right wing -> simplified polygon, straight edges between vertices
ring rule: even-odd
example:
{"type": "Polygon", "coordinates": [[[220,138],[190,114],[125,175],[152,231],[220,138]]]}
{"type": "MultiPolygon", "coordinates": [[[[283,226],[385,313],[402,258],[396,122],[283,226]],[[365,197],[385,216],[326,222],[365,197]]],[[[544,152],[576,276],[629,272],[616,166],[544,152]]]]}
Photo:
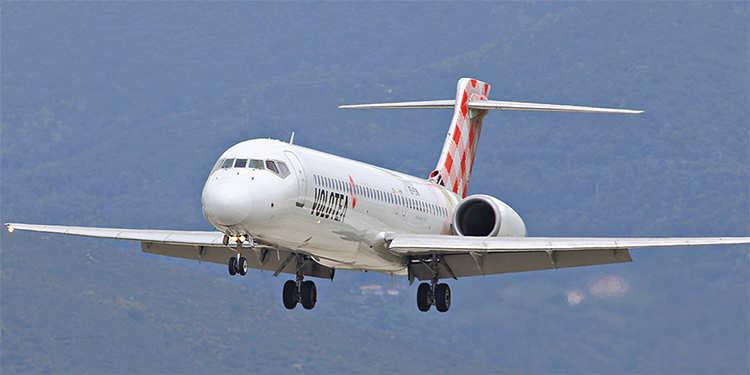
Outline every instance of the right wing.
{"type": "MultiPolygon", "coordinates": [[[[223,244],[224,233],[216,231],[190,231],[166,230],[109,228],[11,223],[5,223],[8,233],[16,230],[73,235],[89,237],[140,241],[143,252],[167,256],[222,264],[226,265],[229,258],[236,255],[236,250],[223,244]]],[[[247,260],[249,267],[283,273],[296,273],[295,263],[290,261],[293,253],[287,249],[276,247],[269,244],[261,244],[252,248],[245,246],[239,251],[247,260]]],[[[333,269],[322,265],[316,262],[306,262],[303,271],[307,276],[326,278],[332,278],[334,273],[333,269]]]]}
{"type": "Polygon", "coordinates": [[[605,264],[631,262],[629,248],[739,244],[750,244],[750,237],[703,237],[681,238],[632,238],[578,237],[470,237],[447,235],[425,235],[395,234],[386,239],[389,241],[388,249],[397,254],[409,257],[409,274],[421,280],[429,280],[433,273],[426,263],[432,254],[440,255],[443,261],[437,266],[440,278],[454,278],[479,275],[605,264]]]}
{"type": "Polygon", "coordinates": [[[391,236],[389,250],[404,254],[416,254],[435,251],[443,253],[465,253],[470,251],[489,252],[502,252],[569,251],[583,250],[624,249],[650,247],[694,246],[706,245],[743,244],[750,243],[750,237],[481,237],[446,235],[422,235],[399,234],[391,236]]]}

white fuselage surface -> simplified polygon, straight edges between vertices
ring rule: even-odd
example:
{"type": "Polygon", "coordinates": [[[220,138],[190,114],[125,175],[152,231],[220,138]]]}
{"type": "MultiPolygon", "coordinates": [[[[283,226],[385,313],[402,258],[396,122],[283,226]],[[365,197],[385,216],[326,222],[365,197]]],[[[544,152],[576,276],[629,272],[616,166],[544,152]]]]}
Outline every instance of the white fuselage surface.
{"type": "MultiPolygon", "coordinates": [[[[403,274],[405,266],[403,259],[385,250],[385,237],[390,233],[433,234],[451,234],[452,210],[462,199],[444,187],[427,180],[322,152],[271,139],[253,139],[236,144],[224,152],[209,176],[202,193],[202,207],[207,220],[219,231],[236,235],[248,235],[257,241],[269,243],[318,255],[318,263],[340,269],[358,269],[403,274]],[[267,167],[266,161],[281,162],[287,166],[290,174],[278,173],[267,167]],[[245,166],[236,168],[238,158],[245,166]]],[[[502,236],[525,237],[526,231],[522,219],[506,204],[505,211],[513,214],[505,216],[502,236]]]]}

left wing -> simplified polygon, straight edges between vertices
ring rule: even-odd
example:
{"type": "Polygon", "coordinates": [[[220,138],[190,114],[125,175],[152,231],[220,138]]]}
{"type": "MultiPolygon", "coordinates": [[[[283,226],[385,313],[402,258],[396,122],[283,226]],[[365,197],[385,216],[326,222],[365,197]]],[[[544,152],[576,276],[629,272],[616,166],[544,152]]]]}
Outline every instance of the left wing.
{"type": "MultiPolygon", "coordinates": [[[[226,264],[229,258],[236,255],[237,251],[223,244],[224,233],[216,231],[189,231],[111,228],[6,223],[7,232],[12,232],[16,230],[63,234],[90,237],[140,241],[143,252],[167,256],[222,264],[226,264]]],[[[260,244],[260,246],[250,247],[246,245],[240,250],[241,254],[246,257],[249,268],[268,270],[278,273],[296,273],[295,263],[289,261],[294,254],[287,249],[260,244]]],[[[332,278],[335,270],[315,262],[306,262],[302,272],[307,276],[326,278],[332,278]]]]}
{"type": "Polygon", "coordinates": [[[394,234],[389,237],[389,250],[397,254],[410,257],[409,266],[409,274],[422,280],[429,280],[433,272],[425,261],[433,254],[441,255],[442,260],[438,265],[439,278],[459,277],[592,265],[627,262],[632,261],[628,249],[646,247],[691,246],[704,245],[741,244],[750,243],[750,237],[701,237],[667,238],[544,237],[467,237],[447,235],[410,235],[394,234]]]}
{"type": "Polygon", "coordinates": [[[187,231],[165,230],[131,229],[69,226],[27,224],[15,223],[5,223],[6,229],[10,232],[17,230],[64,234],[91,237],[105,238],[125,240],[136,240],[155,243],[223,247],[223,233],[216,231],[187,231]]]}

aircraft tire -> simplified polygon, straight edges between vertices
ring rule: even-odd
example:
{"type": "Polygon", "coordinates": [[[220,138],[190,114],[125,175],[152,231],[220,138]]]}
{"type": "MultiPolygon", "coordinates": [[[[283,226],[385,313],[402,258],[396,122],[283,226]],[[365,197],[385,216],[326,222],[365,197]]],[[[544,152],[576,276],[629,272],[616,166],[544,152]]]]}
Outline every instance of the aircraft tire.
{"type": "Polygon", "coordinates": [[[308,281],[302,282],[302,295],[301,301],[303,308],[309,310],[314,308],[316,303],[317,298],[317,294],[316,287],[313,281],[308,281]]]}
{"type": "Polygon", "coordinates": [[[451,293],[449,285],[445,283],[441,283],[436,286],[435,295],[435,303],[436,309],[440,312],[446,312],[449,310],[451,302],[451,293]]]}
{"type": "Polygon", "coordinates": [[[237,271],[236,262],[236,258],[233,256],[229,258],[228,263],[228,271],[231,276],[232,276],[236,275],[237,271]]]}
{"type": "Polygon", "coordinates": [[[239,262],[237,265],[237,272],[238,274],[243,276],[247,274],[248,268],[247,261],[245,257],[240,257],[239,262]]]}
{"type": "Polygon", "coordinates": [[[295,308],[298,302],[298,299],[296,282],[292,280],[285,281],[283,288],[283,303],[285,308],[290,310],[295,308]]]}
{"type": "Polygon", "coordinates": [[[429,311],[431,304],[430,298],[431,294],[431,288],[430,284],[426,283],[420,283],[418,287],[417,294],[417,306],[420,311],[425,312],[429,311]]]}

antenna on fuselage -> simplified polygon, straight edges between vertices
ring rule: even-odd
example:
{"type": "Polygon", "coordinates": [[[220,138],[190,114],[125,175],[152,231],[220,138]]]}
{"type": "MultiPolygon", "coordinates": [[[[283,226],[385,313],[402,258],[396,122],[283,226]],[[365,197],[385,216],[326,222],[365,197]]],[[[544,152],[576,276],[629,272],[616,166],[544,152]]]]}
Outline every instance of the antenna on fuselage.
{"type": "Polygon", "coordinates": [[[289,140],[289,144],[293,144],[294,140],[295,132],[293,131],[292,130],[291,135],[289,140]]]}

